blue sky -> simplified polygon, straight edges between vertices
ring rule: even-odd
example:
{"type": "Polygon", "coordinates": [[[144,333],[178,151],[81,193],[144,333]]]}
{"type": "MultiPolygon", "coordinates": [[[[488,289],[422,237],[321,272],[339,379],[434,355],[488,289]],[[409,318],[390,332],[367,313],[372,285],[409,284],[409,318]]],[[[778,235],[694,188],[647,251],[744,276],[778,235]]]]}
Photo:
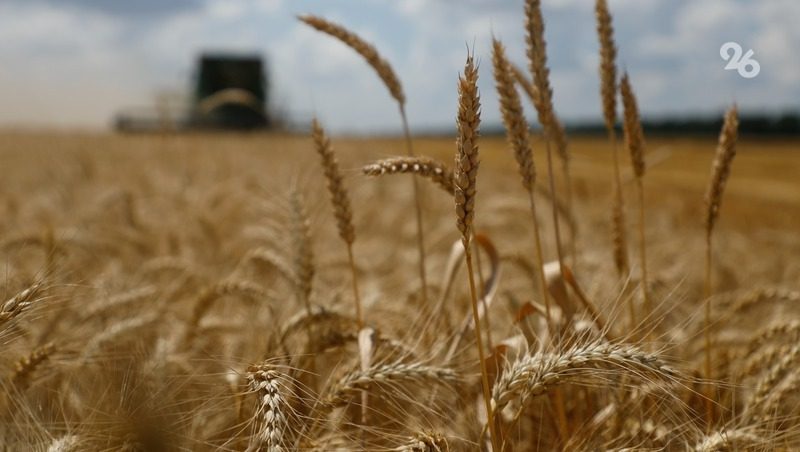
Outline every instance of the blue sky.
{"type": "MultiPolygon", "coordinates": [[[[490,39],[493,33],[505,42],[512,59],[524,65],[522,0],[20,0],[3,0],[0,6],[0,125],[34,125],[89,128],[108,127],[115,112],[123,108],[152,105],[156,93],[188,91],[194,57],[202,50],[250,51],[264,55],[270,62],[274,101],[293,118],[302,121],[317,113],[330,128],[341,132],[392,131],[399,129],[396,107],[372,71],[351,50],[295,21],[295,14],[310,12],[338,21],[374,43],[393,64],[406,89],[411,124],[414,129],[452,126],[456,105],[456,78],[466,55],[466,45],[473,45],[481,63],[481,85],[485,122],[500,122],[491,76],[490,39]]],[[[644,115],[716,113],[734,101],[748,111],[780,111],[800,106],[800,0],[610,0],[619,49],[619,65],[629,70],[644,115]],[[753,50],[762,70],[756,78],[746,80],[733,71],[724,71],[718,48],[729,40],[753,50]]],[[[543,0],[556,111],[567,120],[599,119],[596,40],[592,0],[543,0]]]]}

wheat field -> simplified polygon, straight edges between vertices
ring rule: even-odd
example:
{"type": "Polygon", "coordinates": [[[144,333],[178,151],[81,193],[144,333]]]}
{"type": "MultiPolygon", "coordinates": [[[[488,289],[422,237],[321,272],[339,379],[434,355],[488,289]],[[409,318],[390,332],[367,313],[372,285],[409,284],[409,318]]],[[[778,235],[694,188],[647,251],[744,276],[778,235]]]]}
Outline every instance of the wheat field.
{"type": "MultiPolygon", "coordinates": [[[[465,451],[470,450],[603,450],[788,451],[800,448],[800,286],[800,157],[797,140],[736,138],[735,108],[730,110],[720,137],[649,138],[637,151],[637,118],[631,92],[611,122],[616,137],[565,137],[550,103],[538,1],[526,2],[531,68],[530,94],[539,118],[522,118],[526,77],[516,77],[497,40],[490,53],[502,105],[480,105],[471,55],[454,87],[452,136],[353,137],[326,134],[322,117],[307,134],[109,134],[7,131],[0,134],[0,249],[4,274],[0,324],[3,352],[0,439],[4,450],[78,451],[285,450],[465,451]],[[509,136],[479,136],[480,110],[500,107],[509,136]],[[528,133],[533,119],[544,125],[544,133],[528,133]]],[[[372,64],[400,107],[399,121],[405,124],[404,94],[388,63],[360,38],[310,15],[302,21],[345,42],[372,64]]],[[[616,90],[612,50],[600,58],[614,97],[616,90]]],[[[610,38],[601,0],[598,7],[600,41],[610,38]]]]}
{"type": "MultiPolygon", "coordinates": [[[[5,300],[38,283],[33,304],[3,326],[4,419],[2,436],[10,451],[33,444],[41,451],[72,437],[78,450],[154,449],[139,443],[154,435],[170,450],[236,450],[246,447],[256,427],[257,399],[245,386],[248,366],[267,361],[301,388],[290,387],[291,441],[297,441],[312,404],[357,364],[358,340],[351,305],[346,250],[338,238],[310,137],[299,136],[239,135],[129,136],[4,133],[2,141],[2,243],[5,300]],[[291,192],[302,195],[309,217],[308,247],[313,254],[311,305],[332,315],[313,323],[314,343],[308,343],[293,282],[291,192]],[[220,298],[199,322],[193,343],[182,343],[198,302],[211,287],[221,291],[220,298]],[[48,344],[53,348],[19,380],[17,362],[48,344]],[[296,362],[310,350],[320,353],[313,364],[296,362]],[[284,350],[279,339],[288,332],[294,348],[284,350]]],[[[682,372],[679,401],[659,394],[642,413],[620,415],[630,428],[602,441],[602,448],[635,443],[655,449],[703,440],[703,420],[686,398],[697,388],[702,287],[702,198],[715,143],[713,139],[650,140],[651,153],[664,159],[652,165],[646,188],[653,291],[661,322],[650,340],[633,338],[619,299],[636,295],[636,267],[629,281],[614,277],[608,219],[611,167],[604,139],[582,138],[573,141],[578,256],[574,271],[585,293],[597,304],[619,341],[657,349],[669,364],[682,372]],[[663,405],[681,413],[666,415],[654,409],[663,405]]],[[[731,399],[719,408],[719,426],[736,430],[746,398],[794,343],[800,246],[797,240],[800,159],[791,152],[797,143],[741,141],[739,161],[731,177],[717,246],[718,329],[727,363],[719,373],[737,377],[723,386],[731,399]],[[788,331],[759,342],[760,333],[780,324],[788,331]],[[737,376],[742,366],[754,367],[750,375],[737,376]]],[[[461,272],[443,307],[447,316],[434,317],[419,300],[411,195],[405,175],[373,179],[361,174],[362,164],[404,152],[401,139],[333,138],[353,204],[356,261],[363,292],[366,324],[387,341],[375,364],[402,362],[437,366],[468,306],[468,288],[461,272]]],[[[388,407],[375,406],[374,424],[367,428],[343,412],[325,436],[308,435],[322,449],[358,446],[363,431],[372,450],[399,448],[417,434],[440,432],[454,451],[475,449],[480,433],[476,398],[477,364],[466,340],[452,367],[460,379],[437,390],[437,403],[427,404],[430,388],[412,381],[374,387],[376,397],[393,397],[388,407]],[[396,426],[378,416],[394,410],[403,414],[396,426]]],[[[506,341],[517,347],[520,334],[538,326],[536,316],[514,323],[523,305],[538,295],[525,197],[511,176],[517,170],[501,136],[482,139],[481,203],[477,207],[476,229],[492,241],[501,271],[490,319],[495,347],[506,341]]],[[[458,240],[450,196],[432,184],[422,188],[432,296],[441,293],[451,247],[458,240]]],[[[589,420],[643,389],[631,383],[610,389],[603,374],[564,389],[570,414],[574,440],[596,450],[589,420]],[[582,406],[591,396],[593,409],[582,406]]],[[[547,403],[532,403],[510,437],[531,441],[541,423],[548,441],[560,441],[543,418],[547,403]]],[[[778,436],[761,423],[753,430],[763,441],[755,451],[797,444],[793,429],[778,436]]],[[[446,161],[456,147],[452,138],[424,138],[414,143],[428,155],[446,161]]],[[[799,401],[775,382],[780,419],[794,420],[799,401]]],[[[797,372],[795,363],[779,383],[789,385],[797,372]]],[[[545,257],[554,259],[553,241],[545,239],[545,257]]],[[[492,267],[484,258],[484,279],[492,267]]],[[[543,220],[545,238],[552,230],[543,220]]]]}

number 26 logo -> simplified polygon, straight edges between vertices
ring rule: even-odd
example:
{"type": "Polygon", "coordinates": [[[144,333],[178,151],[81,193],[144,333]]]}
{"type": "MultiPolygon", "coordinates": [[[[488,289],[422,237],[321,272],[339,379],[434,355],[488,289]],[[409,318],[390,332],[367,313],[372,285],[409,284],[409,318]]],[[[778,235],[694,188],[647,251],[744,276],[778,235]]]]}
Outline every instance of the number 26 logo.
{"type": "Polygon", "coordinates": [[[727,42],[720,47],[720,55],[722,59],[728,62],[724,69],[727,70],[736,70],[744,78],[754,78],[760,73],[760,66],[759,62],[752,58],[754,52],[751,48],[743,56],[743,48],[737,42],[727,42]]]}

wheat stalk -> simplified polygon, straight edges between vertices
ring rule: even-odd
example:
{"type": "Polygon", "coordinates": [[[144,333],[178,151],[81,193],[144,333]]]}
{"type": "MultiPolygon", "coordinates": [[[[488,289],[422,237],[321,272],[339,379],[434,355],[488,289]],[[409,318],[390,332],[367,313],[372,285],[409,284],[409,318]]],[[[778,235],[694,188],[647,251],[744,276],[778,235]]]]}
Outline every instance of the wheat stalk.
{"type": "Polygon", "coordinates": [[[476,342],[480,363],[484,403],[489,421],[491,440],[495,450],[499,451],[494,427],[493,416],[489,400],[490,389],[482,338],[478,305],[472,262],[472,250],[471,243],[477,185],[477,173],[479,165],[479,148],[478,143],[480,119],[480,100],[477,85],[478,71],[472,56],[468,54],[463,73],[459,78],[458,86],[459,100],[457,119],[458,134],[454,173],[456,224],[460,232],[468,274],[472,311],[475,328],[476,342]]]}
{"type": "MultiPolygon", "coordinates": [[[[572,179],[570,166],[571,160],[565,128],[558,118],[554,115],[552,131],[554,143],[561,162],[561,167],[564,180],[566,203],[566,209],[569,218],[574,218],[572,184],[572,179]]],[[[570,224],[570,246],[571,266],[575,270],[577,259],[577,229],[574,222],[570,224]]]]}
{"type": "Polygon", "coordinates": [[[626,146],[630,154],[633,170],[636,177],[639,206],[639,236],[641,275],[641,287],[644,304],[644,311],[643,318],[647,319],[653,311],[648,291],[647,263],[645,233],[645,207],[643,183],[643,178],[645,173],[644,146],[644,136],[641,124],[636,97],[630,83],[629,77],[626,71],[620,82],[620,90],[624,111],[624,119],[623,123],[626,146]]]}
{"type": "MultiPolygon", "coordinates": [[[[612,147],[614,168],[614,191],[612,203],[612,220],[614,255],[614,262],[621,277],[627,275],[629,271],[625,214],[615,128],[616,120],[616,98],[617,88],[616,58],[617,50],[614,40],[612,20],[606,0],[596,0],[595,9],[598,36],[600,44],[600,90],[604,121],[612,147]]],[[[631,311],[632,323],[631,327],[635,327],[635,314],[631,311]]]]}
{"type": "MultiPolygon", "coordinates": [[[[705,299],[704,331],[705,347],[705,375],[708,379],[712,378],[712,367],[711,310],[712,283],[711,279],[712,261],[712,235],[714,226],[718,217],[725,185],[729,175],[732,162],[736,152],[736,143],[738,131],[738,113],[735,104],[726,112],[712,168],[712,173],[705,196],[706,212],[705,220],[706,244],[705,277],[705,287],[704,291],[705,299]]],[[[710,398],[707,404],[707,410],[709,417],[713,415],[713,409],[710,398]]]]}
{"type": "Polygon", "coordinates": [[[454,195],[453,172],[446,164],[432,158],[422,156],[410,157],[401,157],[388,158],[377,161],[362,167],[363,174],[375,177],[383,175],[402,174],[415,174],[428,179],[451,195],[454,195]]]}
{"type": "Polygon", "coordinates": [[[507,140],[514,154],[522,180],[522,185],[528,193],[532,216],[537,263],[540,282],[541,297],[545,304],[546,316],[550,332],[554,331],[552,322],[550,297],[547,291],[547,285],[544,270],[544,262],[535,203],[534,192],[536,174],[532,154],[527,123],[524,114],[519,96],[515,88],[513,76],[513,68],[506,58],[503,44],[498,40],[493,38],[493,66],[496,88],[498,95],[503,122],[505,127],[507,140]]]}
{"type": "MultiPolygon", "coordinates": [[[[544,130],[547,161],[549,187],[552,199],[556,200],[555,177],[552,160],[551,142],[555,137],[556,122],[552,98],[552,91],[549,79],[549,70],[547,64],[546,43],[544,35],[544,21],[542,16],[540,0],[527,0],[525,4],[525,17],[527,53],[531,73],[538,98],[534,103],[541,124],[544,130]]],[[[561,274],[565,274],[560,229],[555,202],[551,210],[555,236],[555,245],[558,263],[561,274]]]]}
{"type": "Polygon", "coordinates": [[[317,153],[321,156],[323,170],[328,184],[328,188],[340,237],[345,243],[347,248],[349,264],[351,269],[356,318],[360,329],[363,325],[363,317],[358,285],[357,273],[353,255],[352,246],[355,239],[355,233],[352,223],[352,214],[348,194],[343,184],[336,157],[329,139],[318,121],[315,118],[312,122],[312,137],[317,153]]]}
{"type": "MultiPolygon", "coordinates": [[[[309,15],[297,16],[301,21],[318,30],[332,36],[342,42],[362,56],[375,71],[398,104],[408,157],[414,157],[414,153],[405,106],[406,100],[401,83],[388,61],[382,58],[375,47],[344,27],[317,16],[309,15]]],[[[419,253],[419,266],[423,303],[427,302],[427,285],[422,216],[422,203],[417,180],[413,177],[412,182],[415,201],[418,249],[419,253]]]]}
{"type": "Polygon", "coordinates": [[[307,312],[311,312],[310,298],[312,290],[313,277],[315,272],[313,251],[311,245],[311,239],[310,224],[301,195],[297,191],[292,191],[290,198],[290,222],[291,224],[290,231],[293,253],[293,273],[295,278],[298,297],[306,308],[307,312]]]}
{"type": "MultiPolygon", "coordinates": [[[[553,114],[552,123],[552,138],[555,144],[557,154],[561,162],[561,168],[565,183],[566,208],[567,218],[573,218],[573,211],[572,180],[570,168],[571,157],[569,152],[565,129],[560,120],[553,114]]],[[[538,95],[536,86],[529,80],[522,69],[512,63],[509,62],[509,68],[516,84],[521,87],[531,103],[534,107],[538,101],[538,95]]],[[[571,237],[570,248],[570,252],[572,264],[572,268],[575,268],[576,257],[577,253],[576,247],[577,237],[577,230],[574,221],[570,221],[570,233],[571,237]]],[[[552,194],[547,192],[547,190],[542,190],[546,195],[552,199],[552,194]]],[[[558,205],[558,200],[553,200],[558,205]]]]}

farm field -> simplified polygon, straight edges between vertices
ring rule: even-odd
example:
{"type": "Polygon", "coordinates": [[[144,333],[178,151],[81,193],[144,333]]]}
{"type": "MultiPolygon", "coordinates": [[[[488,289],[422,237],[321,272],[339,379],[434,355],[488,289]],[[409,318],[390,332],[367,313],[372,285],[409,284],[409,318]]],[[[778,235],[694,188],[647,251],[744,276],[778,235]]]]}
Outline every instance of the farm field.
{"type": "MultiPolygon", "coordinates": [[[[102,451],[129,445],[150,450],[146,440],[191,449],[242,450],[252,439],[256,398],[247,389],[247,367],[266,360],[284,373],[279,387],[291,398],[285,434],[299,442],[302,429],[321,449],[356,442],[381,451],[401,446],[413,436],[438,432],[455,451],[475,449],[479,432],[470,427],[481,415],[477,404],[463,404],[480,393],[473,353],[466,338],[451,367],[459,380],[446,372],[433,380],[441,389],[432,393],[423,373],[373,388],[388,399],[372,399],[369,423],[391,429],[389,434],[362,428],[357,409],[358,391],[337,386],[348,375],[359,346],[353,316],[346,248],[339,238],[312,139],[305,136],[262,134],[132,135],[5,132],[0,137],[0,235],[6,300],[33,286],[36,299],[22,314],[3,325],[5,384],[3,436],[8,444],[75,444],[102,451]],[[295,286],[297,240],[306,241],[312,266],[308,295],[316,321],[308,318],[295,286]],[[310,220],[306,238],[298,240],[291,199],[301,199],[310,220]],[[320,414],[306,403],[337,390],[336,412],[320,414]],[[46,358],[15,371],[15,361],[33,353],[46,353],[46,358]],[[399,413],[414,414],[412,425],[397,425],[399,413]],[[411,398],[433,397],[431,406],[416,406],[411,398]],[[303,327],[313,320],[316,338],[308,339],[303,327]],[[316,350],[310,362],[297,350],[316,350]],[[315,368],[314,374],[291,371],[315,368]]],[[[605,139],[580,137],[571,142],[577,253],[568,259],[579,285],[600,311],[617,343],[645,340],[643,347],[657,346],[672,367],[689,370],[701,362],[703,243],[703,199],[716,139],[653,139],[648,142],[647,233],[652,296],[659,321],[630,330],[625,299],[632,298],[641,310],[635,234],[630,236],[631,278],[617,278],[612,259],[609,205],[612,175],[609,143],[605,139]]],[[[436,370],[461,318],[469,314],[469,292],[462,269],[444,305],[437,304],[444,290],[451,246],[459,241],[450,196],[432,184],[422,181],[429,301],[421,301],[410,176],[366,177],[359,168],[373,160],[404,154],[401,139],[333,137],[332,141],[351,200],[355,234],[354,253],[366,324],[376,332],[375,366],[417,362],[436,370]]],[[[717,357],[720,374],[737,365],[756,333],[797,312],[800,245],[796,232],[800,224],[800,155],[795,141],[758,141],[741,139],[715,238],[716,331],[727,350],[717,357]],[[745,309],[748,315],[732,318],[731,311],[745,309]]],[[[502,137],[482,138],[475,226],[495,250],[483,255],[483,277],[496,288],[490,321],[493,341],[506,343],[510,360],[521,336],[543,326],[534,314],[519,320],[524,304],[539,294],[528,208],[511,152],[502,137]]],[[[701,410],[700,386],[686,370],[682,402],[658,394],[648,403],[676,410],[701,410]]],[[[417,152],[451,164],[456,149],[453,138],[421,138],[414,141],[417,152]]],[[[581,402],[567,401],[572,439],[547,438],[578,445],[592,440],[581,402]]],[[[702,441],[702,427],[675,427],[668,433],[640,434],[655,445],[702,441]]],[[[551,408],[541,401],[528,406],[515,434],[524,439],[537,424],[552,428],[540,410],[551,408]]],[[[563,387],[574,397],[604,404],[602,377],[563,387]]],[[[547,196],[538,193],[545,260],[556,259],[547,196]]],[[[626,188],[629,230],[636,231],[635,198],[629,183],[626,188]]],[[[736,419],[739,401],[717,411],[721,423],[736,419]]],[[[546,168],[542,143],[533,141],[537,168],[546,168]]],[[[786,392],[786,416],[798,408],[794,395],[786,392]]],[[[564,333],[593,344],[593,331],[564,333]]],[[[747,397],[754,372],[736,389],[747,397]]],[[[562,217],[565,250],[569,248],[567,221],[562,217]]],[[[624,159],[623,178],[631,178],[624,159]]]]}

